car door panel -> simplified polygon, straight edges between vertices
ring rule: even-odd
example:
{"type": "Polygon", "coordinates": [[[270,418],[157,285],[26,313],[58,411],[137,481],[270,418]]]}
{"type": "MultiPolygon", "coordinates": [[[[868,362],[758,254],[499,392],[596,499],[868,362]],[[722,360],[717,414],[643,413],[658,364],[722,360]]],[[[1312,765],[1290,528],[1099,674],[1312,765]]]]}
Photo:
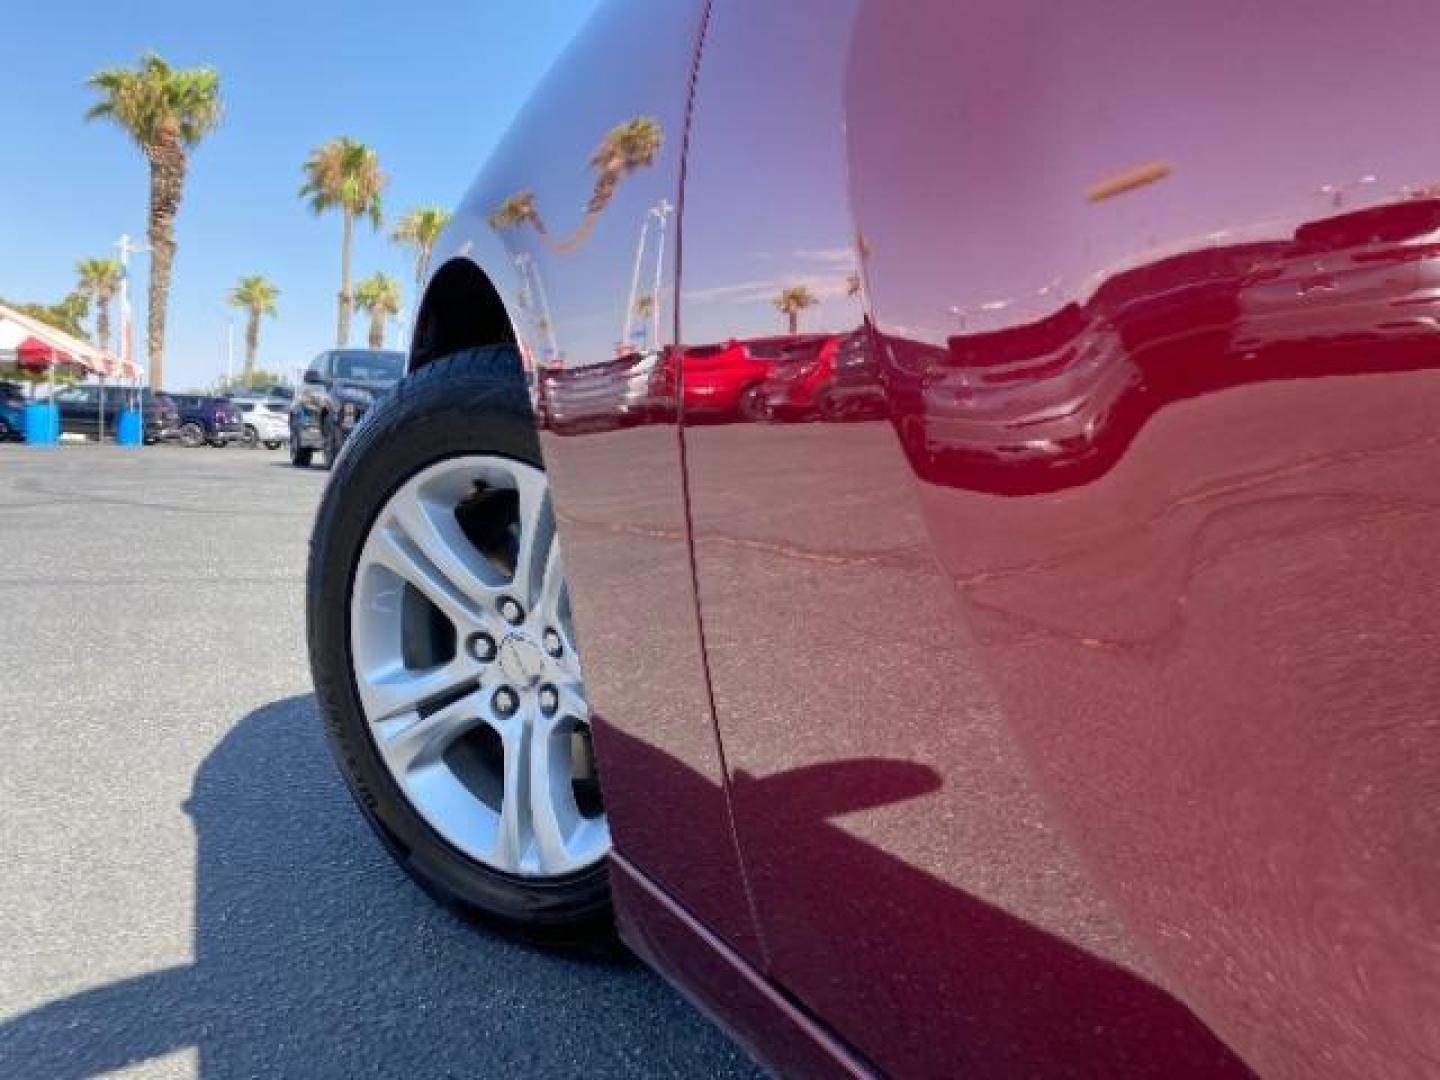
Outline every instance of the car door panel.
{"type": "Polygon", "coordinates": [[[775,980],[884,1069],[911,1074],[1401,1075],[1425,1071],[1438,1046],[1416,1017],[1436,1011],[1434,844],[1437,692],[1420,654],[1440,633],[1429,495],[1440,390],[1432,295],[1440,210],[1433,152],[1402,134],[1434,95],[1437,65],[1397,61],[1424,5],[1405,6],[1375,28],[1373,15],[1225,4],[1223,12],[1150,5],[721,2],[715,6],[700,74],[687,176],[682,341],[698,348],[790,330],[839,336],[860,329],[869,351],[856,413],[808,423],[684,421],[690,512],[706,655],[740,840],[775,980]],[[1384,72],[1358,88],[1355,65],[1384,72]]]}
{"type": "Polygon", "coordinates": [[[603,7],[525,109],[466,197],[436,251],[435,295],[450,280],[483,270],[510,316],[534,390],[594,722],[599,769],[618,855],[650,877],[740,953],[756,960],[759,951],[728,810],[723,765],[710,711],[691,583],[674,389],[653,389],[674,334],[673,282],[678,266],[675,234],[688,95],[706,5],[700,0],[666,3],[627,1],[603,7]],[[610,133],[629,125],[642,147],[631,167],[607,174],[602,147],[610,133]],[[636,64],[638,42],[662,43],[636,64]],[[667,763],[668,779],[652,769],[655,760],[667,763]]]}

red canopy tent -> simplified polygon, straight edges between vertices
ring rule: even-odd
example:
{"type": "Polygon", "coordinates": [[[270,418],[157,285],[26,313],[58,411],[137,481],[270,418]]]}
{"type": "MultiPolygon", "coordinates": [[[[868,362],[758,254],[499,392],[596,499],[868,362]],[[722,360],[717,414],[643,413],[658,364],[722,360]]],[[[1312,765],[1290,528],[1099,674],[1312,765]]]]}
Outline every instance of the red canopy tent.
{"type": "Polygon", "coordinates": [[[141,374],[139,366],[132,361],[120,359],[58,329],[0,304],[0,351],[13,350],[16,363],[33,371],[43,371],[57,364],[69,363],[91,374],[138,381],[141,374]]]}
{"type": "Polygon", "coordinates": [[[17,345],[15,350],[17,362],[20,366],[32,371],[43,371],[55,365],[75,362],[75,358],[51,344],[32,336],[25,339],[17,345]]]}

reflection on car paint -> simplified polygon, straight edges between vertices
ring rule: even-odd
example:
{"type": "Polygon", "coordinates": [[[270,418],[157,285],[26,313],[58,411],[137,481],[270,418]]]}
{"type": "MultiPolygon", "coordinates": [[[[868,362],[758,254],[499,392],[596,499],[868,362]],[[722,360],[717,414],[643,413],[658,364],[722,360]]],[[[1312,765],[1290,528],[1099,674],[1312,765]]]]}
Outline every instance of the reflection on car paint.
{"type": "Polygon", "coordinates": [[[495,164],[477,183],[451,231],[453,257],[483,264],[508,308],[530,368],[596,707],[597,745],[619,852],[862,1059],[895,1074],[1424,1075],[1440,1057],[1434,887],[1438,698],[1429,655],[1440,632],[1433,487],[1440,420],[1440,161],[1421,137],[1440,59],[1412,33],[1428,10],[1300,12],[1292,6],[972,4],[730,0],[711,11],[697,75],[683,49],[643,74],[611,63],[638,34],[693,42],[700,8],[615,5],[527,113],[495,164]]]}

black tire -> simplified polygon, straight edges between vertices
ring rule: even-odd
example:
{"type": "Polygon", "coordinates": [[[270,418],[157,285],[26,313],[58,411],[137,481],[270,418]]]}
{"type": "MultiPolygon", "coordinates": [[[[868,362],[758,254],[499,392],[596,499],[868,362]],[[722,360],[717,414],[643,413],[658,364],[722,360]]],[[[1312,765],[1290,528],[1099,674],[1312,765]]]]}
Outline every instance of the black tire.
{"type": "Polygon", "coordinates": [[[298,432],[292,427],[289,439],[289,455],[292,466],[299,468],[310,467],[313,455],[313,449],[304,447],[300,444],[298,432]]]}
{"type": "Polygon", "coordinates": [[[197,448],[203,446],[207,441],[204,431],[200,424],[192,421],[181,425],[179,432],[179,439],[182,445],[187,448],[197,448]]]}
{"type": "Polygon", "coordinates": [[[326,469],[333,469],[344,445],[344,439],[339,428],[327,418],[323,417],[321,422],[324,464],[326,469]]]}
{"type": "Polygon", "coordinates": [[[268,450],[273,451],[279,449],[284,443],[280,440],[268,440],[264,442],[264,447],[268,450]]]}
{"type": "Polygon", "coordinates": [[[307,581],[307,630],[312,673],[329,743],[342,774],[364,816],[401,867],[431,895],[462,914],[478,916],[547,941],[574,942],[608,938],[611,932],[609,885],[605,862],[562,878],[526,879],[505,874],[472,860],[445,842],[409,803],[380,756],[361,706],[352,671],[349,628],[350,595],[357,561],[372,522],[387,500],[411,476],[442,459],[473,454],[500,455],[541,467],[538,437],[517,351],[508,345],[470,350],[433,362],[407,378],[371,409],[352,435],[326,488],[312,536],[307,581]]]}

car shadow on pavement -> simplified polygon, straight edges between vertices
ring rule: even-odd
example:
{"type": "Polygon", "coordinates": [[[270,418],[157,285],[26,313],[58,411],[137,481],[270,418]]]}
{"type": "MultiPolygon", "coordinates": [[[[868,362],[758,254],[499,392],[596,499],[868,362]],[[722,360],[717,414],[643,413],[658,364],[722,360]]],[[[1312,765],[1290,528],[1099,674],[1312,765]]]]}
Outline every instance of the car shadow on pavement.
{"type": "Polygon", "coordinates": [[[756,1075],[755,1069],[727,1039],[635,960],[589,958],[535,948],[465,923],[437,907],[391,863],[358,815],[329,757],[312,697],[291,697],[263,707],[240,722],[202,763],[186,805],[198,838],[194,963],[129,978],[50,1003],[0,1024],[0,1072],[9,1077],[87,1077],[193,1047],[201,1077],[303,1076],[324,1077],[756,1075]]]}

